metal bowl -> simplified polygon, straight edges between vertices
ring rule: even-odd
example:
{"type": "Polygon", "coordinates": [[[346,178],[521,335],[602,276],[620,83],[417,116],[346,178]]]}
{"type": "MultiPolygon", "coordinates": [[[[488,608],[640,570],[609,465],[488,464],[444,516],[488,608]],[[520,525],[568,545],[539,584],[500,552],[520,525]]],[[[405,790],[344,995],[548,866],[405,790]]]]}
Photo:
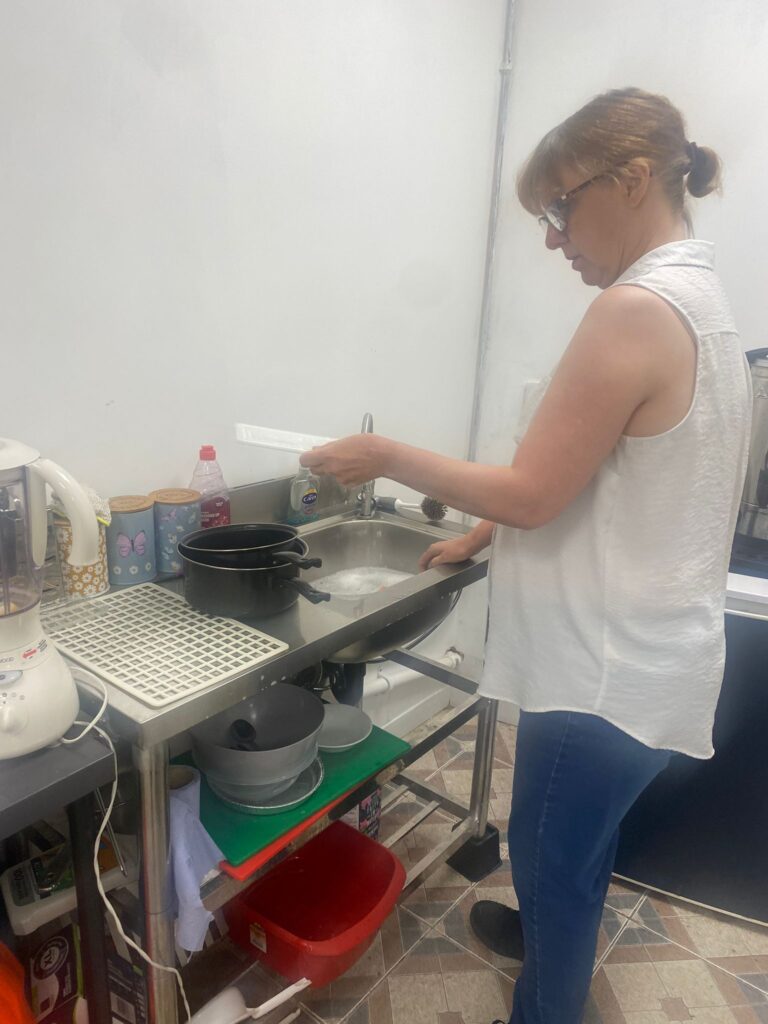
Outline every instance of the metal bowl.
{"type": "Polygon", "coordinates": [[[246,803],[257,803],[285,791],[317,757],[319,732],[324,719],[324,705],[313,693],[290,684],[278,683],[200,724],[191,731],[194,755],[199,768],[213,780],[218,791],[225,791],[230,799],[246,803]],[[251,724],[255,732],[257,750],[233,750],[232,723],[242,719],[251,724]]]}

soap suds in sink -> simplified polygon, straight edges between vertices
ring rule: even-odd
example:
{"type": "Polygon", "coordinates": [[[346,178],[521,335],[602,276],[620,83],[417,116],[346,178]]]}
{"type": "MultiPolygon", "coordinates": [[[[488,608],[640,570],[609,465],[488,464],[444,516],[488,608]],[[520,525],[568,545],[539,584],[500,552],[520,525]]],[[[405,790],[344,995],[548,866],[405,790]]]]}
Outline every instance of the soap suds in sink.
{"type": "Polygon", "coordinates": [[[318,590],[327,592],[338,598],[358,598],[382,591],[398,583],[411,578],[415,574],[393,570],[383,567],[370,566],[342,570],[314,581],[312,585],[318,590]]]}

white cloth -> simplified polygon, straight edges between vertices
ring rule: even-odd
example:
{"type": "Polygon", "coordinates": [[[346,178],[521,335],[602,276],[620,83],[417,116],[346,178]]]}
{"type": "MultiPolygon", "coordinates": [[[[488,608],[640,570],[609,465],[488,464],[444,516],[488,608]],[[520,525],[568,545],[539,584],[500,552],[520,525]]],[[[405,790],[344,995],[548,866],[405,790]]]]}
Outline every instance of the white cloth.
{"type": "Polygon", "coordinates": [[[200,774],[195,768],[184,769],[194,774],[190,782],[181,788],[170,790],[170,845],[172,876],[176,900],[177,917],[176,924],[176,941],[179,947],[188,951],[197,951],[203,948],[205,936],[213,915],[205,909],[200,898],[200,886],[207,874],[216,867],[224,857],[201,823],[199,814],[200,796],[200,774]]]}
{"type": "MultiPolygon", "coordinates": [[[[751,404],[749,370],[721,284],[713,269],[713,245],[695,239],[667,244],[644,255],[614,284],[643,287],[661,296],[676,310],[698,346],[695,394],[687,415],[672,429],[655,437],[622,437],[584,491],[552,522],[532,532],[497,526],[491,555],[489,630],[481,695],[513,701],[528,711],[566,710],[597,714],[649,746],[677,750],[703,759],[712,756],[712,724],[722,679],[724,659],[724,609],[729,555],[748,457],[751,404]]],[[[528,427],[534,408],[524,410],[521,434],[528,427]]]]}

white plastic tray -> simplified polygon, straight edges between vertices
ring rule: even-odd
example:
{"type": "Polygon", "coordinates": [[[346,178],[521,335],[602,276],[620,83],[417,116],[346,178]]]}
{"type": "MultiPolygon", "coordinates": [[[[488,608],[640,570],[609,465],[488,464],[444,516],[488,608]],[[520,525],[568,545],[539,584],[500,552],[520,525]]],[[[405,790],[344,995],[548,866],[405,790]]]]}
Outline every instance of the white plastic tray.
{"type": "Polygon", "coordinates": [[[43,615],[44,629],[63,654],[153,708],[162,707],[255,667],[288,648],[288,644],[234,620],[203,614],[191,608],[182,597],[149,582],[98,598],[54,609],[43,615]]]}

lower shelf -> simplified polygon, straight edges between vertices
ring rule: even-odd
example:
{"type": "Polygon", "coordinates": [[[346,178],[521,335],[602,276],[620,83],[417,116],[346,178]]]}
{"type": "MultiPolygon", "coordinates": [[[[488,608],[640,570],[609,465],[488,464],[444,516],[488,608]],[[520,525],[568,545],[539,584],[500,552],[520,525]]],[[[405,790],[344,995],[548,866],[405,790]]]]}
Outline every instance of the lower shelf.
{"type": "MultiPolygon", "coordinates": [[[[324,780],[315,793],[299,806],[279,814],[255,816],[238,811],[218,798],[202,778],[200,816],[203,825],[225,855],[226,861],[220,866],[225,873],[239,880],[247,879],[259,865],[253,859],[285,837],[286,843],[317,815],[385,766],[395,762],[411,749],[408,743],[374,726],[371,736],[350,751],[334,754],[321,753],[325,773],[324,780]]],[[[189,754],[180,760],[190,764],[194,763],[189,754]]]]}

